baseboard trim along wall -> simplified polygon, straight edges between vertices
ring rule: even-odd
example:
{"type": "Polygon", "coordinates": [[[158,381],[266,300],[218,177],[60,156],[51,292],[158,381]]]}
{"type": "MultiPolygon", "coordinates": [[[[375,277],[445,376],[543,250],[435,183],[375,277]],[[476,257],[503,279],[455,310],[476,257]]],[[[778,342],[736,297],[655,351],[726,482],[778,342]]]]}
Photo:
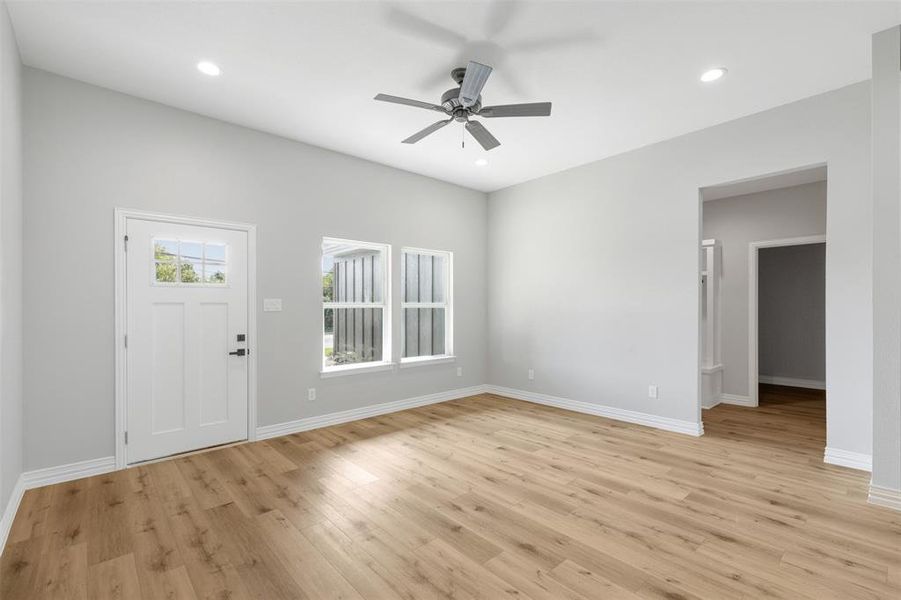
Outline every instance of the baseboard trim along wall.
{"type": "Polygon", "coordinates": [[[114,455],[97,459],[87,460],[54,467],[50,467],[26,472],[22,476],[24,480],[26,490],[47,485],[56,484],[115,471],[116,465],[114,455]]]}
{"type": "Polygon", "coordinates": [[[664,417],[623,409],[532,392],[492,385],[487,385],[487,391],[498,395],[573,411],[656,428],[697,437],[703,434],[703,424],[664,417]]]}
{"type": "Polygon", "coordinates": [[[257,428],[257,440],[262,440],[289,434],[321,428],[400,411],[476,395],[486,392],[486,386],[480,385],[396,401],[389,402],[338,412],[295,420],[272,425],[261,426],[257,428]]]}
{"type": "Polygon", "coordinates": [[[901,490],[896,490],[882,487],[871,484],[869,490],[868,503],[901,511],[901,490]]]}
{"type": "Polygon", "coordinates": [[[758,375],[758,382],[764,384],[769,384],[783,386],[822,390],[826,390],[826,382],[824,381],[785,377],[761,375],[758,375]]]}
{"type": "Polygon", "coordinates": [[[752,399],[748,396],[722,393],[720,397],[720,403],[727,404],[750,407],[755,406],[752,399]]]}
{"type": "Polygon", "coordinates": [[[872,471],[872,455],[860,453],[833,448],[826,447],[824,455],[824,463],[866,471],[872,471]]]}
{"type": "Polygon", "coordinates": [[[16,482],[4,511],[0,517],[0,556],[4,549],[16,514],[25,492],[24,476],[20,475],[16,482]]]}

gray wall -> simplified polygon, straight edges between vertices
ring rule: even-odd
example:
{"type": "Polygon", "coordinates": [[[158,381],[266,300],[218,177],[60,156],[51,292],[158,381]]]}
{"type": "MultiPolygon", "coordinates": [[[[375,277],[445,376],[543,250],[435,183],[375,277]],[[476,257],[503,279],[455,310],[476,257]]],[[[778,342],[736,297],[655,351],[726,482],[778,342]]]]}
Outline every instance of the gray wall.
{"type": "MultiPolygon", "coordinates": [[[[264,425],[484,383],[486,379],[486,267],[487,211],[485,194],[232,125],[32,69],[25,69],[25,392],[25,466],[27,470],[114,455],[114,353],[113,208],[118,206],[257,223],[258,227],[258,296],[283,298],[284,312],[259,312],[259,422],[264,425]],[[400,245],[454,251],[455,348],[457,363],[321,380],[318,373],[322,349],[320,241],[323,235],[394,244],[394,298],[399,293],[400,245]],[[307,387],[319,388],[316,402],[305,402],[307,387]],[[463,377],[456,377],[455,367],[463,367],[463,377]]],[[[393,339],[399,339],[400,320],[396,310],[393,339]]]]}
{"type": "Polygon", "coordinates": [[[827,183],[818,182],[705,202],[703,206],[703,238],[723,240],[721,289],[722,293],[722,361],[724,365],[724,393],[749,397],[748,371],[749,321],[748,315],[749,283],[748,263],[750,242],[823,234],[827,231],[827,183]]]}
{"type": "Polygon", "coordinates": [[[873,485],[901,491],[901,139],[901,31],[901,27],[895,27],[873,36],[873,150],[874,154],[873,177],[873,192],[875,224],[872,234],[874,253],[874,407],[874,428],[873,485]]]}
{"type": "Polygon", "coordinates": [[[700,419],[699,378],[699,249],[701,238],[699,188],[822,163],[828,163],[827,298],[828,446],[869,454],[872,446],[872,248],[865,242],[873,229],[870,196],[870,83],[861,83],[492,193],[489,200],[490,383],[694,422],[700,419]],[[660,385],[658,399],[648,399],[648,384],[660,385]],[[535,381],[527,380],[528,368],[535,368],[535,381]]]}
{"type": "Polygon", "coordinates": [[[14,35],[9,20],[5,4],[0,3],[0,515],[5,508],[11,492],[23,468],[22,293],[22,133],[21,110],[21,65],[14,35]]]}
{"type": "Polygon", "coordinates": [[[825,244],[809,244],[803,245],[760,249],[758,267],[758,374],[762,376],[791,378],[825,383],[825,244]]]}

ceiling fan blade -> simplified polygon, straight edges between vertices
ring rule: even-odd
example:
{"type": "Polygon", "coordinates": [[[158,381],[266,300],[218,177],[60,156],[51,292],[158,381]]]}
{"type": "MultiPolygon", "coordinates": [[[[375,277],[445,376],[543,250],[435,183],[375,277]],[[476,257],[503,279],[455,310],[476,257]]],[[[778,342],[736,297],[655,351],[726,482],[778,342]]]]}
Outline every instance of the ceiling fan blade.
{"type": "Polygon", "coordinates": [[[530,103],[492,106],[484,107],[478,112],[478,116],[487,118],[506,117],[528,117],[549,116],[551,113],[552,102],[541,102],[539,103],[530,103]]]}
{"type": "Polygon", "coordinates": [[[469,61],[464,78],[461,85],[459,97],[461,103],[464,107],[468,107],[476,103],[486,82],[492,71],[492,67],[478,63],[473,61],[469,61]]]}
{"type": "Polygon", "coordinates": [[[410,136],[402,141],[402,143],[409,144],[413,144],[437,131],[453,121],[453,119],[449,119],[445,120],[439,121],[410,136]]]}
{"type": "Polygon", "coordinates": [[[468,121],[465,126],[466,130],[474,137],[485,150],[490,150],[500,145],[500,143],[481,123],[474,121],[468,121]]]}
{"type": "Polygon", "coordinates": [[[445,109],[442,106],[416,100],[400,97],[384,94],[379,94],[374,97],[375,100],[380,101],[405,105],[446,113],[445,109]]]}

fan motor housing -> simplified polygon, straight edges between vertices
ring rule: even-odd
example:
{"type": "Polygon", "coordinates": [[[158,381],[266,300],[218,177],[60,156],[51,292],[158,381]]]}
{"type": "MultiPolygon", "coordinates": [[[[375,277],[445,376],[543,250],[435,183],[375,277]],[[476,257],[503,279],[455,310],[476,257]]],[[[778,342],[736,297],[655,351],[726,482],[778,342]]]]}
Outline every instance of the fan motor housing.
{"type": "MultiPolygon", "coordinates": [[[[455,113],[458,108],[462,108],[459,98],[460,92],[460,88],[454,88],[446,91],[441,98],[441,104],[448,112],[455,113]]],[[[481,97],[480,95],[476,102],[468,108],[468,113],[477,113],[481,106],[481,97]]]]}

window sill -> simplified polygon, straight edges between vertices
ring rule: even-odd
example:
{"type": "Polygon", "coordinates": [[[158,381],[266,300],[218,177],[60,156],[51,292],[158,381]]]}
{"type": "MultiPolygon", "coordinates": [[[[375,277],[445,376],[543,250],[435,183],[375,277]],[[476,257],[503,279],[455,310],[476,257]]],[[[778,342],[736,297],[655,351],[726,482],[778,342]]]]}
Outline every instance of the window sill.
{"type": "Polygon", "coordinates": [[[439,356],[415,357],[417,358],[401,359],[400,366],[401,369],[414,367],[450,363],[455,362],[456,358],[454,355],[437,355],[439,356]]]}
{"type": "Polygon", "coordinates": [[[367,373],[393,370],[395,367],[395,363],[387,362],[375,362],[356,365],[349,365],[327,368],[320,371],[320,378],[328,378],[367,373]]]}

